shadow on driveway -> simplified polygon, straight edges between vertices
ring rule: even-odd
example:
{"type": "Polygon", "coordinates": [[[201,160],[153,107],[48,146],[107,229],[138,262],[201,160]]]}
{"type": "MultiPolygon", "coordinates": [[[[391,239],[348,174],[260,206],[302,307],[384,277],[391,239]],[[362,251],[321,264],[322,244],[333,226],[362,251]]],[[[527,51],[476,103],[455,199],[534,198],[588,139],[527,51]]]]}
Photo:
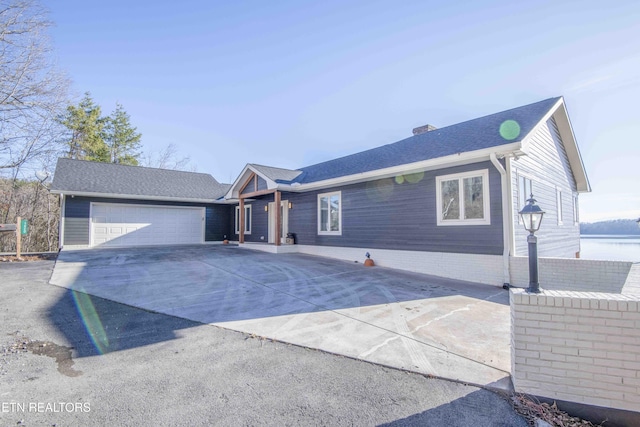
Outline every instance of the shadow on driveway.
{"type": "MultiPolygon", "coordinates": [[[[496,287],[381,268],[366,268],[358,264],[299,254],[272,254],[222,245],[66,251],[60,253],[50,283],[68,288],[71,292],[51,309],[52,316],[59,316],[72,305],[80,320],[72,328],[85,328],[97,354],[174,338],[165,331],[182,328],[194,323],[177,323],[173,326],[158,328],[165,332],[158,335],[146,334],[134,326],[146,325],[153,332],[153,313],[104,315],[106,302],[93,297],[99,297],[147,310],[226,328],[399,368],[471,383],[509,388],[510,351],[509,346],[510,326],[508,292],[496,287]],[[130,329],[139,331],[131,334],[125,332],[130,329]]],[[[91,354],[91,349],[85,349],[80,355],[91,354]]]]}
{"type": "Polygon", "coordinates": [[[176,317],[163,315],[132,307],[105,299],[70,290],[53,305],[48,309],[48,316],[50,320],[65,336],[77,353],[76,357],[84,357],[140,347],[178,338],[175,331],[202,325],[199,323],[176,317]]]}

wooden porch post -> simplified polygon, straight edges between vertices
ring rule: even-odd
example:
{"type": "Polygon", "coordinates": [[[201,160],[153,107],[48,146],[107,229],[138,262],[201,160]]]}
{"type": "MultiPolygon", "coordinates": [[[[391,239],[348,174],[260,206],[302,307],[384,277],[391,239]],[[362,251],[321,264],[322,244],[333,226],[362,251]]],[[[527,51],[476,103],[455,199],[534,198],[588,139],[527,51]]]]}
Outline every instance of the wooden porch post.
{"type": "Polygon", "coordinates": [[[281,219],[281,194],[279,191],[275,191],[274,196],[274,202],[276,212],[275,213],[275,232],[276,236],[275,243],[276,247],[281,245],[281,226],[282,228],[281,219]]]}
{"type": "Polygon", "coordinates": [[[239,202],[239,222],[238,226],[239,230],[239,243],[244,243],[245,220],[244,198],[240,197],[239,202]]]}

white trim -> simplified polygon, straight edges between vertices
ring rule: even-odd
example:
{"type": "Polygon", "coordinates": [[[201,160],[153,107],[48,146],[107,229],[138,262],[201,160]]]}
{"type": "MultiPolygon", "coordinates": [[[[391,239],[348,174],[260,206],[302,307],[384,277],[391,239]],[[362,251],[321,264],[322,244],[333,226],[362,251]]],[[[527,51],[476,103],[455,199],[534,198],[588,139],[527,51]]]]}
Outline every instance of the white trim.
{"type": "Polygon", "coordinates": [[[503,227],[503,283],[510,283],[510,268],[509,264],[510,244],[510,239],[509,235],[510,231],[509,225],[512,221],[510,217],[510,209],[508,205],[508,185],[507,183],[510,179],[510,177],[505,169],[498,160],[496,154],[491,154],[491,160],[495,168],[497,169],[501,176],[502,217],[503,217],[502,223],[503,227]]]}
{"type": "Polygon", "coordinates": [[[291,245],[287,247],[298,252],[346,261],[352,263],[362,263],[365,259],[365,253],[369,252],[377,267],[384,267],[454,279],[499,286],[503,286],[503,260],[501,255],[491,255],[435,252],[368,248],[364,247],[350,247],[307,245],[291,245]]]}
{"type": "MultiPolygon", "coordinates": [[[[85,197],[94,197],[114,199],[135,200],[165,201],[172,202],[190,202],[195,203],[218,204],[226,204],[227,202],[222,200],[212,199],[179,198],[178,197],[158,196],[152,196],[128,194],[115,194],[107,193],[85,192],[66,192],[65,190],[64,194],[72,196],[85,197]]],[[[50,193],[55,194],[63,194],[63,192],[59,190],[50,190],[50,193]]]]}
{"type": "Polygon", "coordinates": [[[66,198],[64,193],[60,193],[61,199],[60,215],[59,228],[59,248],[62,248],[64,245],[64,233],[65,229],[64,225],[66,216],[65,217],[66,205],[66,198]]]}
{"type": "Polygon", "coordinates": [[[574,225],[579,225],[579,193],[572,193],[573,211],[573,221],[574,225]]]}
{"type": "MultiPolygon", "coordinates": [[[[96,205],[123,206],[149,207],[154,208],[186,209],[199,210],[201,214],[201,229],[199,244],[205,243],[206,221],[206,208],[201,206],[184,206],[162,205],[127,203],[92,202],[90,202],[89,221],[89,238],[88,247],[94,247],[92,238],[93,238],[94,227],[93,218],[93,206],[96,205]]],[[[139,245],[142,246],[167,246],[164,244],[157,244],[155,243],[151,245],[139,245]]]]}
{"type": "Polygon", "coordinates": [[[266,181],[267,189],[275,189],[277,186],[276,182],[271,179],[256,169],[250,164],[246,164],[242,171],[238,176],[231,186],[227,192],[224,197],[227,199],[236,199],[240,197],[240,193],[238,185],[247,181],[253,172],[254,173],[266,181]]]}
{"type": "Polygon", "coordinates": [[[520,210],[516,208],[514,199],[513,178],[515,173],[516,180],[516,185],[519,185],[517,179],[517,174],[512,166],[512,160],[511,156],[506,158],[507,169],[509,177],[508,181],[509,191],[509,198],[508,200],[510,208],[509,213],[510,211],[509,221],[510,227],[509,231],[510,241],[511,255],[515,256],[516,252],[515,225],[514,220],[520,222],[520,216],[517,212],[520,210]]]}
{"type": "Polygon", "coordinates": [[[521,150],[521,142],[516,142],[495,147],[479,150],[455,154],[447,156],[381,169],[324,180],[306,184],[278,184],[276,189],[281,191],[296,192],[302,192],[354,183],[369,181],[375,179],[394,177],[398,175],[469,164],[490,160],[490,155],[493,153],[497,155],[516,154],[520,155],[524,154],[521,150]]]}
{"type": "Polygon", "coordinates": [[[490,210],[490,201],[489,178],[488,168],[460,173],[446,175],[436,176],[436,217],[438,226],[454,226],[491,225],[490,210]],[[443,181],[458,180],[460,184],[459,186],[460,216],[464,215],[464,194],[463,179],[473,177],[481,177],[483,189],[483,219],[468,219],[446,220],[442,219],[443,214],[442,209],[442,203],[441,184],[443,181]]]}
{"type": "MultiPolygon", "coordinates": [[[[517,210],[518,212],[527,204],[527,200],[530,198],[533,193],[533,182],[535,181],[532,177],[532,175],[516,170],[516,177],[518,193],[518,198],[517,196],[518,201],[517,210]],[[520,182],[521,177],[530,182],[530,194],[524,194],[524,197],[522,197],[520,182]]],[[[522,218],[518,213],[517,217],[518,224],[522,224],[522,218]]],[[[539,184],[546,185],[540,182],[539,182],[539,184]]],[[[526,188],[526,181],[525,186],[526,188]]]]}
{"type": "Polygon", "coordinates": [[[555,187],[556,193],[556,202],[557,224],[559,225],[563,225],[563,216],[562,195],[562,190],[557,186],[555,187]]]}
{"type": "Polygon", "coordinates": [[[342,235],[342,202],[341,191],[335,191],[333,192],[321,193],[317,195],[317,235],[342,235]],[[330,227],[331,218],[330,211],[330,197],[338,194],[339,199],[338,210],[338,218],[339,222],[337,231],[328,230],[323,232],[321,229],[321,199],[325,197],[329,199],[328,209],[329,207],[327,218],[329,222],[327,225],[330,227]]]}
{"type": "MultiPolygon", "coordinates": [[[[244,235],[251,235],[251,231],[253,222],[252,217],[252,204],[244,204],[245,214],[245,226],[244,235]],[[249,228],[246,227],[247,223],[247,217],[249,220],[249,228]]],[[[240,220],[240,207],[239,205],[235,207],[235,212],[234,231],[236,235],[240,234],[239,224],[240,220]]]]}

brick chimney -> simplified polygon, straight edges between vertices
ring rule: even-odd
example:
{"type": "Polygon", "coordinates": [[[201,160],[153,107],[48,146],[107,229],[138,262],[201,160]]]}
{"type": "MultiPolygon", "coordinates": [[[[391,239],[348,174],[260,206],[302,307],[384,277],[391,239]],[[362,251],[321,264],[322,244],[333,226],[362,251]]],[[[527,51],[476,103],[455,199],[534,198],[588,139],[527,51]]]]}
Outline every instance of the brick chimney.
{"type": "Polygon", "coordinates": [[[413,134],[414,136],[417,135],[432,131],[438,129],[432,125],[428,124],[422,126],[414,128],[413,130],[413,134]]]}

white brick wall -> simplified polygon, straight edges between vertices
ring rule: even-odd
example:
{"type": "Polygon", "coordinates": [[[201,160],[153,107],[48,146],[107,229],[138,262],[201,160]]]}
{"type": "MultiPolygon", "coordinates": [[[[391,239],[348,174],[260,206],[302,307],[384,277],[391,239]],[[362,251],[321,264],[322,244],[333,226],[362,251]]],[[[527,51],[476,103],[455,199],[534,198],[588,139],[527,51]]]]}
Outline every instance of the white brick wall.
{"type": "MultiPolygon", "coordinates": [[[[632,267],[636,268],[632,262],[574,259],[570,258],[539,258],[539,281],[541,288],[552,290],[569,290],[583,292],[621,293],[632,271],[632,267]]],[[[528,287],[529,280],[528,257],[510,257],[510,285],[518,287],[528,287]]]]}
{"type": "Polygon", "coordinates": [[[538,295],[526,293],[523,289],[511,289],[511,325],[512,377],[515,391],[562,400],[640,412],[640,296],[631,295],[545,290],[538,295]]]}
{"type": "Polygon", "coordinates": [[[502,256],[496,255],[483,255],[391,250],[302,245],[295,245],[299,252],[350,261],[365,262],[365,252],[369,252],[376,265],[386,267],[433,275],[455,279],[502,286],[503,282],[503,265],[502,256]]]}

